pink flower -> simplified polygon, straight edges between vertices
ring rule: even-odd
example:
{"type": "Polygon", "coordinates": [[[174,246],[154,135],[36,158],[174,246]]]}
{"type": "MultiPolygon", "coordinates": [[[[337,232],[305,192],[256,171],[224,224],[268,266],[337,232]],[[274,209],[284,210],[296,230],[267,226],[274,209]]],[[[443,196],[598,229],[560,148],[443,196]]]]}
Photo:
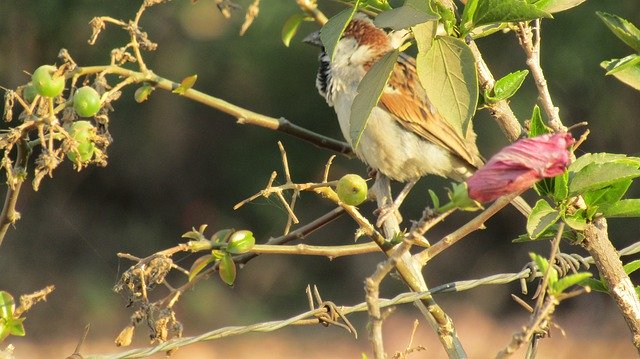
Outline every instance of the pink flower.
{"type": "Polygon", "coordinates": [[[480,202],[488,202],[497,199],[498,197],[530,188],[536,182],[544,178],[554,177],[563,173],[570,160],[570,153],[566,148],[575,142],[570,133],[559,133],[557,134],[549,134],[527,139],[520,140],[504,148],[490,159],[486,164],[467,180],[469,197],[480,202]]]}

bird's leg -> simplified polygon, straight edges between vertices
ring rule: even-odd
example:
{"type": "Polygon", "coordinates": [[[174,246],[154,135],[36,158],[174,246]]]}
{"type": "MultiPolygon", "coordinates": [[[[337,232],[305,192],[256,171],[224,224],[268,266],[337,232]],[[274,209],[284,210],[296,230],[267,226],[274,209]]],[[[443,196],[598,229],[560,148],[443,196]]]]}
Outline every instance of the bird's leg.
{"type": "Polygon", "coordinates": [[[377,227],[381,227],[384,222],[388,216],[394,213],[399,217],[399,222],[401,222],[400,215],[398,211],[400,206],[408,194],[418,181],[416,180],[412,180],[408,182],[395,199],[392,204],[379,208],[378,219],[376,223],[377,227]]]}

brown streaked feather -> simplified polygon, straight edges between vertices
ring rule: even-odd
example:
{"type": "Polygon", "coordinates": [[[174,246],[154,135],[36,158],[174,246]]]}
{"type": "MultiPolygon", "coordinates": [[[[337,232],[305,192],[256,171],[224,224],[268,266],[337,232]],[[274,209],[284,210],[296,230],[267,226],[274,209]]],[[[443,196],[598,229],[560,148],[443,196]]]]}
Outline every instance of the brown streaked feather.
{"type": "Polygon", "coordinates": [[[380,98],[379,105],[392,114],[400,124],[408,130],[426,139],[447,149],[452,153],[477,168],[483,164],[474,140],[474,135],[471,130],[466,139],[461,136],[437,111],[429,101],[426,94],[417,77],[415,59],[402,54],[392,73],[386,88],[380,98]]]}

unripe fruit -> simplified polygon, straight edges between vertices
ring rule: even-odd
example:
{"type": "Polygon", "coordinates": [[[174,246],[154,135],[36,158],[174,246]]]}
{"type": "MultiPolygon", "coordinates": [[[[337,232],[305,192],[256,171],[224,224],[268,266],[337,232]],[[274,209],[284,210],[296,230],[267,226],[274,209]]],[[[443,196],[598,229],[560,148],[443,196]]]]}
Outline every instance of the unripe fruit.
{"type": "Polygon", "coordinates": [[[89,121],[76,121],[71,126],[69,133],[72,138],[78,142],[78,144],[76,148],[77,152],[68,152],[67,157],[73,162],[80,162],[82,163],[90,161],[95,151],[95,145],[91,140],[91,138],[95,132],[95,129],[89,121]],[[80,158],[76,158],[78,154],[80,158]]]}
{"type": "Polygon", "coordinates": [[[63,92],[65,84],[65,80],[64,76],[52,76],[56,70],[56,66],[44,65],[36,69],[32,75],[32,82],[37,93],[42,96],[49,97],[54,97],[58,96],[63,92]]]}
{"type": "Polygon", "coordinates": [[[361,177],[355,174],[347,174],[338,181],[336,191],[339,198],[342,202],[349,205],[356,206],[364,202],[367,198],[368,189],[366,181],[361,177]]]}
{"type": "Polygon", "coordinates": [[[81,117],[91,117],[95,115],[100,109],[100,96],[96,90],[89,86],[84,86],[76,91],[74,95],[73,102],[73,106],[77,114],[81,117]]]}
{"type": "Polygon", "coordinates": [[[255,244],[255,239],[252,232],[247,230],[242,230],[234,232],[230,237],[226,251],[229,253],[236,254],[244,253],[250,250],[255,244]]]}

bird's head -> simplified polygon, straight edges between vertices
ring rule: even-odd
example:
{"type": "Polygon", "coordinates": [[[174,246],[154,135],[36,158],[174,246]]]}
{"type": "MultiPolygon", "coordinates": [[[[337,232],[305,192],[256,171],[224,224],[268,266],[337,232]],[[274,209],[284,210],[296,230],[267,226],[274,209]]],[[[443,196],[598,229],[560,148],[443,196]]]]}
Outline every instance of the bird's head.
{"type": "MultiPolygon", "coordinates": [[[[355,66],[361,65],[368,67],[386,53],[399,46],[407,33],[406,31],[388,33],[381,29],[376,27],[371,19],[363,13],[356,13],[351,21],[346,28],[335,50],[334,62],[345,62],[350,65],[355,66]]],[[[323,47],[319,30],[306,37],[303,42],[316,46],[323,47]]]]}

